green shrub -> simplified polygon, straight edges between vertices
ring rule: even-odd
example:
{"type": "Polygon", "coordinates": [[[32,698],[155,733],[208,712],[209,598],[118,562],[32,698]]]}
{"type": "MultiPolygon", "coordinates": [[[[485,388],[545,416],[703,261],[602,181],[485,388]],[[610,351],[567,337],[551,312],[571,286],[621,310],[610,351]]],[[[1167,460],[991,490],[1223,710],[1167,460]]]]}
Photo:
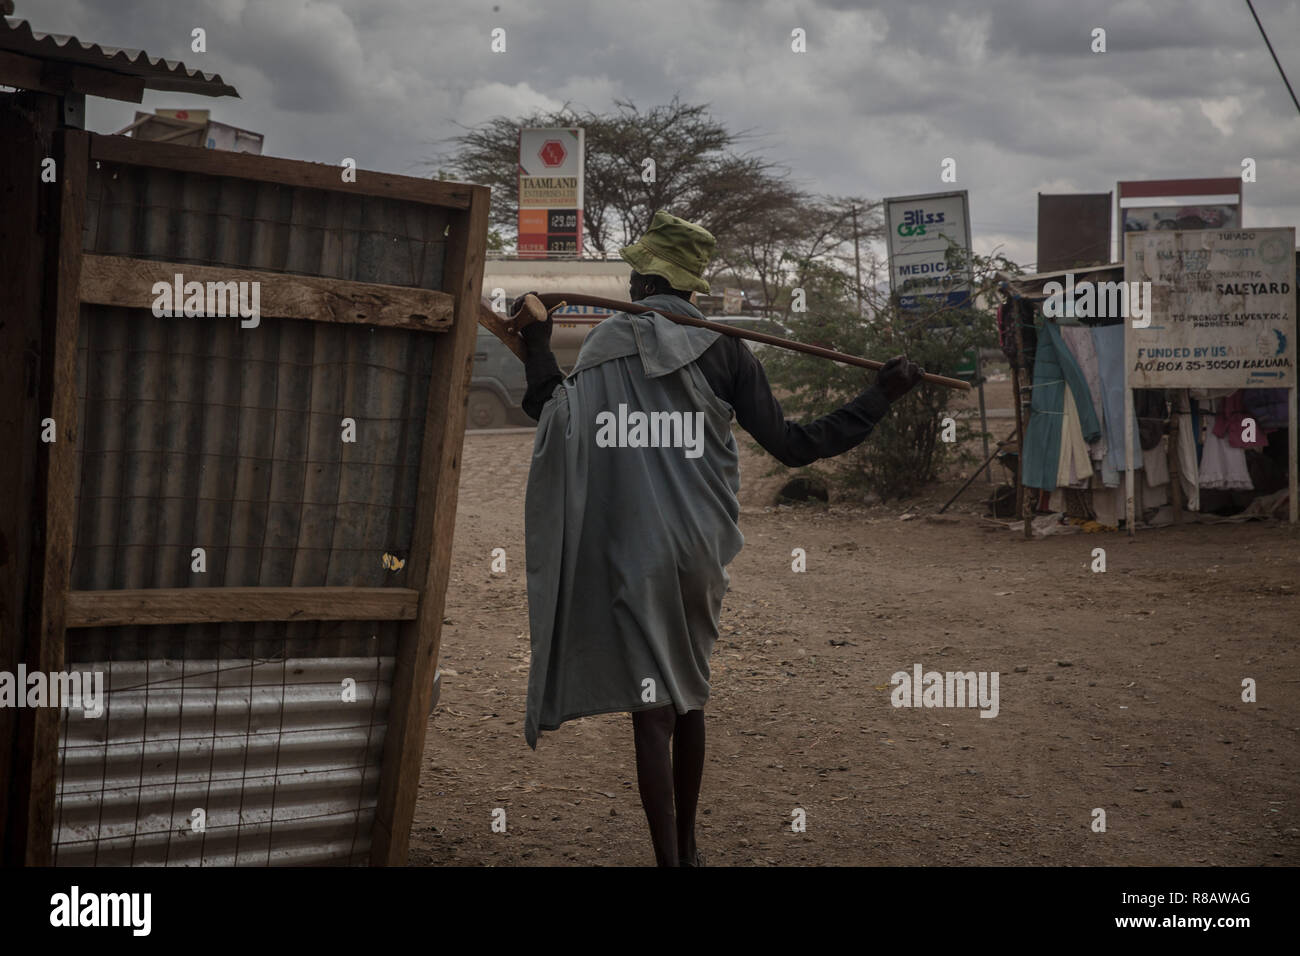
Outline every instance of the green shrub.
{"type": "MultiPolygon", "coordinates": [[[[874,304],[865,319],[859,319],[849,280],[837,268],[810,268],[807,288],[807,312],[791,314],[784,320],[794,339],[881,361],[903,353],[928,371],[952,377],[969,349],[996,344],[994,314],[978,307],[960,310],[928,308],[918,312],[901,312],[892,301],[874,304]]],[[[874,492],[883,499],[911,497],[955,462],[975,460],[973,455],[962,450],[967,441],[981,434],[964,419],[955,419],[955,442],[941,441],[942,424],[957,391],[923,382],[895,405],[863,444],[835,459],[824,460],[807,469],[850,493],[874,492]]],[[[781,400],[788,417],[806,423],[847,403],[875,380],[875,372],[776,348],[762,350],[765,369],[774,387],[788,394],[781,400]]],[[[992,269],[1020,271],[1004,259],[976,258],[976,288],[992,291],[992,269]]]]}

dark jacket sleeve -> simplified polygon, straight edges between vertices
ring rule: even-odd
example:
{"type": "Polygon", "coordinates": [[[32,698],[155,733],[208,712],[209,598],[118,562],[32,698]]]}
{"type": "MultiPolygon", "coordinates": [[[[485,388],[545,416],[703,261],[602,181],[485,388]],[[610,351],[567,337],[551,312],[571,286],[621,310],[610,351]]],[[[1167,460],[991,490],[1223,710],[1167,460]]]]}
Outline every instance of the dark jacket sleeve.
{"type": "Polygon", "coordinates": [[[542,410],[553,394],[555,389],[564,379],[553,352],[547,347],[537,347],[526,345],[525,371],[527,388],[521,407],[533,420],[539,420],[542,410]]]}
{"type": "Polygon", "coordinates": [[[765,450],[789,467],[800,467],[821,459],[837,456],[859,445],[886,414],[890,401],[875,383],[844,406],[806,425],[786,420],[779,402],[773,394],[761,363],[741,340],[723,335],[700,356],[699,364],[715,393],[734,407],[737,421],[765,450]]]}

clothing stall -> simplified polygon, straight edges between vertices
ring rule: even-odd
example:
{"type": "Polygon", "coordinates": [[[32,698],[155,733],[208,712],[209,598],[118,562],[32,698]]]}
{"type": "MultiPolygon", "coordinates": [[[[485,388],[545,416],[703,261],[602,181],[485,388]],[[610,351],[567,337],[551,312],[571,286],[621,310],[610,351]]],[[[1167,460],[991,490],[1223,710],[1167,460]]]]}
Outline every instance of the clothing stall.
{"type": "MultiPolygon", "coordinates": [[[[1126,428],[1125,319],[1120,316],[1063,316],[1058,308],[1044,309],[1047,298],[1068,279],[1065,271],[1002,278],[998,322],[1001,346],[1010,363],[1017,392],[1020,511],[1026,538],[1051,528],[1042,515],[1059,516],[1059,522],[1093,532],[1172,524],[1198,515],[1242,513],[1258,497],[1266,515],[1285,507],[1290,469],[1287,442],[1289,388],[1134,388],[1126,428]],[[1134,475],[1133,519],[1127,517],[1125,478],[1131,462],[1134,475]]],[[[1124,282],[1124,264],[1116,263],[1069,272],[1074,282],[1124,282]]]]}

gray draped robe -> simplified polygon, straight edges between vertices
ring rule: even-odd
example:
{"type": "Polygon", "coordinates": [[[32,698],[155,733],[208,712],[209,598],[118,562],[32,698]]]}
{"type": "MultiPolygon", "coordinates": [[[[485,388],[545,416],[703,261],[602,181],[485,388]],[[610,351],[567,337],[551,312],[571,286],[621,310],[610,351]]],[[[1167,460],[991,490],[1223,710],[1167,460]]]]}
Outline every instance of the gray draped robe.
{"type": "MultiPolygon", "coordinates": [[[[544,407],[538,425],[526,496],[526,540],[531,649],[525,736],[534,749],[538,735],[576,717],[673,705],[679,713],[702,707],[709,697],[710,658],[728,578],[725,567],[740,550],[738,449],[731,431],[732,407],[717,397],[694,362],[719,333],[676,325],[660,316],[619,313],[602,322],[587,337],[574,368],[544,407]],[[614,431],[633,442],[639,436],[606,427],[600,443],[602,412],[618,416],[622,404],[625,412],[659,413],[664,439],[677,439],[662,413],[679,412],[681,423],[703,421],[702,454],[690,458],[686,447],[605,447],[614,431]]],[[[653,296],[639,304],[699,316],[699,312],[677,297],[653,296]]]]}

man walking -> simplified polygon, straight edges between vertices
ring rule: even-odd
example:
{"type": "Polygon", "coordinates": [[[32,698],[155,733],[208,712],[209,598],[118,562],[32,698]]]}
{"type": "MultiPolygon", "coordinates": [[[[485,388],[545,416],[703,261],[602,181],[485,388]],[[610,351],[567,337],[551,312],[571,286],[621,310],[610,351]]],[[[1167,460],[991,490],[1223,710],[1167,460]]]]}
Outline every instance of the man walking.
{"type": "Polygon", "coordinates": [[[570,375],[563,376],[549,347],[551,321],[525,327],[527,391],[522,407],[538,424],[526,498],[527,575],[532,649],[525,734],[534,749],[539,733],[578,717],[611,712],[631,712],[639,788],[659,866],[701,865],[695,842],[695,819],[705,756],[704,706],[709,696],[709,664],[728,578],[725,568],[740,550],[738,453],[731,427],[732,416],[773,456],[792,468],[843,453],[861,443],[894,402],[920,381],[921,369],[901,356],[888,361],[873,384],[850,403],[806,426],[786,421],[759,362],[740,339],[672,323],[652,310],[703,316],[690,302],[691,293],[710,291],[702,275],[714,249],[714,237],[699,226],[659,210],[646,234],[620,253],[633,268],[629,296],[646,311],[613,315],[590,332],[570,375]]]}

